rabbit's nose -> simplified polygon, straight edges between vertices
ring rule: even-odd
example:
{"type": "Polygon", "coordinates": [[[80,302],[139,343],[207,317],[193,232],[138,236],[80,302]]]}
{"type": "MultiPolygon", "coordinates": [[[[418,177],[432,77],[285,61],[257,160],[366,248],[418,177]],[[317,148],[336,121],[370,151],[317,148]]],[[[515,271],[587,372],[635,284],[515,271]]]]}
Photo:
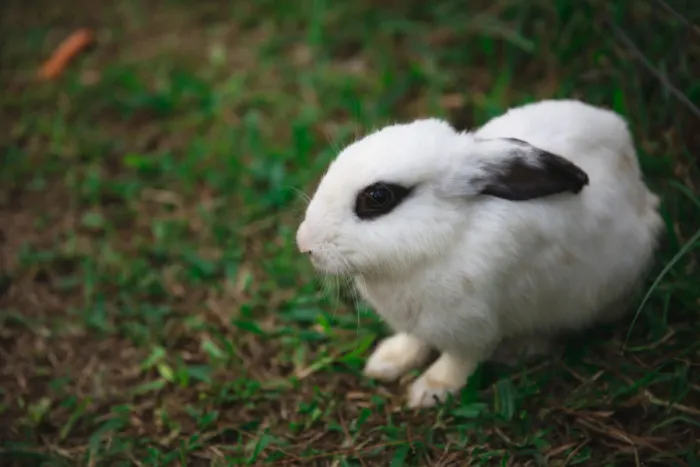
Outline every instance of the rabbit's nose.
{"type": "Polygon", "coordinates": [[[309,231],[306,221],[302,222],[297,231],[296,238],[297,245],[300,252],[306,254],[311,253],[311,243],[309,231]]]}

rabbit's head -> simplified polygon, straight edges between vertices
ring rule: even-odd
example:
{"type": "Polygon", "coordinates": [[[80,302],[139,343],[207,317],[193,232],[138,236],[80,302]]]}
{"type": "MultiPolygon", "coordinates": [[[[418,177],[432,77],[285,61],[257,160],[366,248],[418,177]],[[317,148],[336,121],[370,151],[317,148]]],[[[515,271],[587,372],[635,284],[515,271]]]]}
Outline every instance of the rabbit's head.
{"type": "Polygon", "coordinates": [[[446,122],[436,119],[423,119],[410,123],[387,126],[349,145],[338,155],[322,179],[307,208],[306,215],[297,232],[297,244],[301,252],[308,254],[315,267],[325,274],[362,274],[376,277],[400,275],[413,270],[423,262],[435,261],[449,254],[450,248],[469,228],[478,228],[479,220],[474,207],[483,201],[510,203],[538,198],[565,192],[578,193],[588,182],[587,174],[566,159],[535,147],[522,140],[507,138],[477,139],[470,133],[458,133],[446,122]]]}

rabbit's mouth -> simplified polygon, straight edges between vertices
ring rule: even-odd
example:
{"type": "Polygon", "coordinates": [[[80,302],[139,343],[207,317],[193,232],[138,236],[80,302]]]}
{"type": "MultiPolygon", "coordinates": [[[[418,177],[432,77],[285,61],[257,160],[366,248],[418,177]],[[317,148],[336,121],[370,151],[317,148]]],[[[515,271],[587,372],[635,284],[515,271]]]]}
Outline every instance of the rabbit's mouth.
{"type": "Polygon", "coordinates": [[[351,274],[357,269],[339,247],[334,242],[326,240],[319,240],[314,238],[313,231],[310,230],[308,222],[304,220],[297,230],[296,241],[299,251],[308,256],[315,269],[319,272],[328,275],[342,275],[351,274]]]}
{"type": "Polygon", "coordinates": [[[321,249],[311,253],[309,255],[310,260],[314,268],[319,272],[326,275],[338,276],[354,274],[356,272],[356,268],[344,257],[333,251],[321,249]]]}

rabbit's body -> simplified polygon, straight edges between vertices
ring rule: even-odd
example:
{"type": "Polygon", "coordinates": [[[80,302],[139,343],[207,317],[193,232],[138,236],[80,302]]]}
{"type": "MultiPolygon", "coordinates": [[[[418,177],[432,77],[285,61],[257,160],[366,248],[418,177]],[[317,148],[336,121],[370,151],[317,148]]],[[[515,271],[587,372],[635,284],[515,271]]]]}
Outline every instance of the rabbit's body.
{"type": "MultiPolygon", "coordinates": [[[[382,140],[382,130],[359,142],[332,166],[310,204],[306,222],[325,224],[333,232],[336,210],[351,207],[344,196],[334,195],[348,189],[353,194],[374,179],[394,179],[416,189],[384,219],[357,219],[345,229],[357,229],[366,238],[366,252],[361,246],[348,248],[341,233],[316,241],[325,247],[312,250],[312,258],[321,270],[354,274],[359,292],[398,334],[384,341],[367,362],[366,374],[390,380],[423,362],[430,346],[442,351],[442,357],[411,387],[410,405],[429,405],[460,388],[478,363],[489,357],[503,341],[537,346],[564,332],[618,316],[626,309],[624,298],[639,284],[652,260],[662,222],[657,210],[658,198],[643,183],[628,125],[618,115],[576,101],[545,101],[513,109],[482,126],[477,132],[452,134],[435,121],[422,122],[433,137],[422,137],[405,130],[422,131],[419,127],[394,126],[394,133],[404,131],[399,138],[391,138],[391,126],[382,140]],[[376,162],[378,155],[391,150],[391,141],[406,145],[406,161],[396,169],[384,166],[401,161],[376,162]],[[337,264],[331,268],[331,253],[313,259],[313,251],[325,252],[336,243],[337,264]],[[350,176],[342,165],[365,158],[374,162],[366,162],[350,176]],[[382,235],[381,224],[389,241],[400,242],[390,247],[375,238],[382,235]],[[334,188],[366,176],[352,187],[334,188]]],[[[356,215],[365,215],[380,204],[356,198],[356,215]]],[[[300,245],[312,242],[301,227],[298,239],[300,245]]]]}
{"type": "Polygon", "coordinates": [[[473,337],[491,339],[494,333],[504,337],[533,333],[547,333],[587,326],[600,315],[610,313],[612,303],[637,282],[651,260],[661,220],[656,211],[659,199],[646,188],[641,178],[635,154],[625,123],[614,114],[574,102],[552,101],[544,122],[539,120],[543,103],[518,108],[492,120],[474,133],[477,138],[511,137],[525,140],[532,145],[567,158],[587,172],[590,183],[580,194],[557,199],[544,198],[523,203],[505,203],[500,199],[480,200],[470,215],[476,222],[464,225],[452,249],[442,252],[444,256],[407,275],[388,277],[386,281],[363,281],[361,275],[356,281],[362,294],[394,329],[414,333],[437,348],[468,343],[458,331],[466,326],[480,330],[473,337]],[[581,123],[581,113],[590,118],[581,123]]]}

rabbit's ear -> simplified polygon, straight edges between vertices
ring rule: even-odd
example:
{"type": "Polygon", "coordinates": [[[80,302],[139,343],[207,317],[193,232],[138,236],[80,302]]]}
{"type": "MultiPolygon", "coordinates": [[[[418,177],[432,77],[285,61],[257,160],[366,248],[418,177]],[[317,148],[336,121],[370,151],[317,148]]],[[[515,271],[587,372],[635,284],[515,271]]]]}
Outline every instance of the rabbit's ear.
{"type": "Polygon", "coordinates": [[[579,167],[562,157],[540,149],[522,140],[511,138],[475,139],[472,147],[473,153],[464,159],[465,164],[449,175],[442,187],[445,194],[461,196],[487,195],[513,201],[521,201],[544,197],[565,192],[578,193],[589,183],[588,175],[579,167]]]}

